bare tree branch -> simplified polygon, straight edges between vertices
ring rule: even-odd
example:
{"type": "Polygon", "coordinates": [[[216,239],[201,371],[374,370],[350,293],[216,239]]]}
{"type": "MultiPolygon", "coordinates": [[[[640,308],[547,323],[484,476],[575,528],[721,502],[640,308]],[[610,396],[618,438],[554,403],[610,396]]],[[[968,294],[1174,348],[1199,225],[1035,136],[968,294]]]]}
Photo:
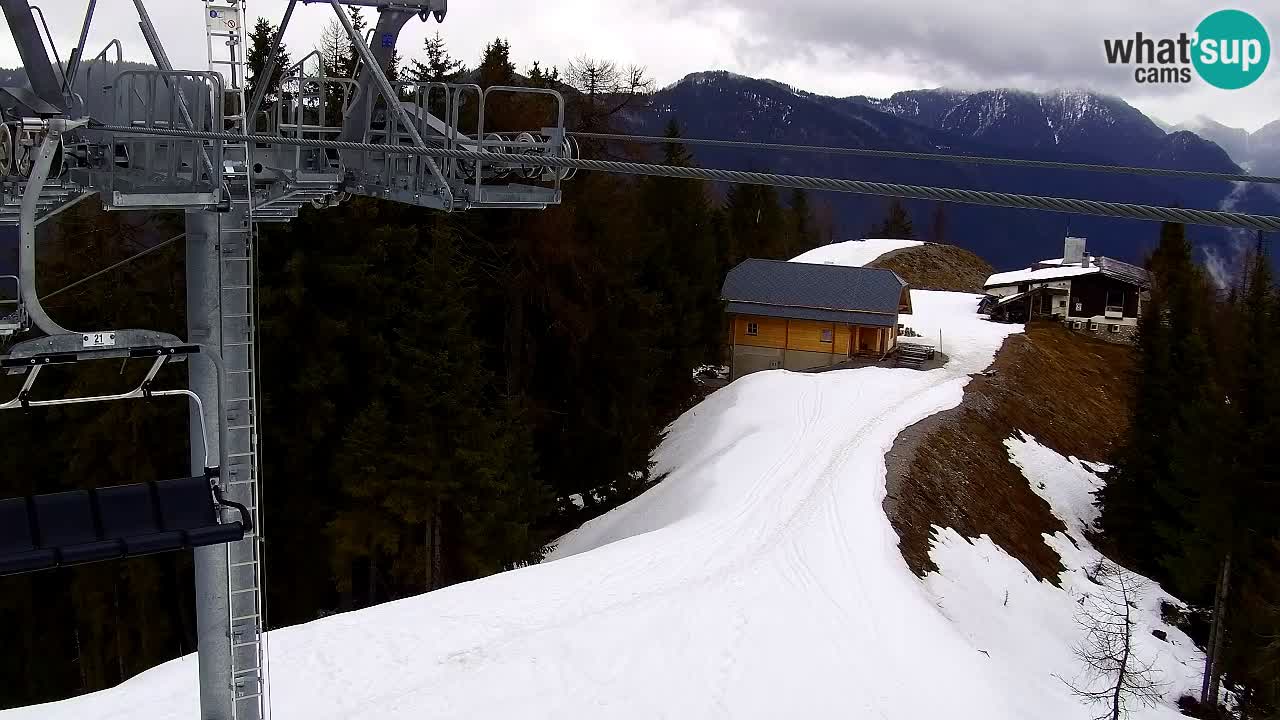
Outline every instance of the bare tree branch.
{"type": "Polygon", "coordinates": [[[1099,585],[1099,591],[1081,596],[1079,603],[1081,608],[1075,619],[1086,635],[1073,650],[1084,668],[1075,682],[1065,682],[1073,693],[1090,704],[1103,705],[1106,710],[1093,720],[1120,720],[1127,715],[1133,701],[1152,707],[1162,695],[1163,683],[1152,661],[1140,659],[1135,652],[1133,640],[1135,622],[1132,613],[1142,586],[1141,579],[1120,567],[1104,561],[1087,573],[1090,580],[1099,585]]]}

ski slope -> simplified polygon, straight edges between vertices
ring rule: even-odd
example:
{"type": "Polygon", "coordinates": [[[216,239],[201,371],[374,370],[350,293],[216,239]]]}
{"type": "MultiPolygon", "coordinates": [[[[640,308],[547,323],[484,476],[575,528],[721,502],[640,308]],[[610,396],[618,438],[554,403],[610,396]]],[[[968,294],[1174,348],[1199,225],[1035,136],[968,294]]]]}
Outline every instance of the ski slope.
{"type": "MultiPolygon", "coordinates": [[[[944,331],[949,362],[935,371],[871,368],[810,374],[770,371],[747,376],[722,389],[674,422],[653,457],[661,482],[644,495],[564,536],[544,563],[431,593],[270,633],[272,716],[277,720],[472,718],[879,718],[910,720],[1092,717],[1057,679],[1071,635],[1062,618],[1075,606],[1070,591],[1036,582],[999,548],[942,533],[934,554],[941,571],[923,581],[908,570],[881,505],[885,492],[884,454],[904,427],[959,403],[970,374],[985,369],[1014,326],[989,323],[975,314],[977,295],[914,291],[914,316],[903,320],[928,338],[944,331]],[[1016,601],[1002,607],[997,596],[1008,586],[1016,601]],[[1054,621],[1043,631],[1034,624],[1047,616],[1054,621]]],[[[191,720],[198,717],[195,657],[191,656],[160,666],[110,690],[62,702],[0,713],[0,720],[191,720]]],[[[1051,537],[1065,553],[1071,542],[1051,537]]]]}

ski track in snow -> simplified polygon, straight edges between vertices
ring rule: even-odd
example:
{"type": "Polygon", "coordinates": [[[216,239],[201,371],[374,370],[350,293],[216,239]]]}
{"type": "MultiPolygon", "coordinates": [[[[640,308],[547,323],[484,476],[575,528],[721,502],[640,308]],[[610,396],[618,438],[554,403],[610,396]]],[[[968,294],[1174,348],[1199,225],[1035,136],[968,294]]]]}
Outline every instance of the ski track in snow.
{"type": "MultiPolygon", "coordinates": [[[[562,537],[546,562],[427,594],[270,633],[272,716],[278,720],[469,718],[904,718],[1087,718],[1089,713],[1048,673],[1060,670],[1060,653],[1025,651],[1045,637],[1026,620],[998,619],[990,597],[1022,568],[998,548],[940,532],[934,553],[941,572],[922,581],[908,570],[881,505],[885,494],[885,454],[902,428],[960,402],[970,374],[988,367],[1006,336],[1020,327],[990,323],[975,315],[977,295],[913,291],[914,316],[902,320],[929,338],[943,331],[949,363],[936,371],[872,368],[812,374],[770,371],[737,380],[676,420],[654,455],[656,473],[666,478],[644,495],[562,537]]],[[[198,716],[194,655],[151,669],[116,688],[62,702],[0,713],[1,720],[188,720],[198,716]]],[[[1075,604],[1065,591],[1024,579],[1025,591],[1061,615],[1075,604]]],[[[826,249],[858,265],[896,247],[843,244],[826,249]]],[[[1065,648],[1069,637],[1050,637],[1065,648]]]]}

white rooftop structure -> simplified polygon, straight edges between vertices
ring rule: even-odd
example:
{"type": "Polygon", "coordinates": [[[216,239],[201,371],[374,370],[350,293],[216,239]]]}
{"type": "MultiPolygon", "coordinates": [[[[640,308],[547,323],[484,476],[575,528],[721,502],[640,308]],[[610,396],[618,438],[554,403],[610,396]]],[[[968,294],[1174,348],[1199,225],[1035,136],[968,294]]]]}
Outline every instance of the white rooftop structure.
{"type": "Polygon", "coordinates": [[[1057,267],[1049,267],[1037,269],[1027,269],[1004,272],[991,275],[983,285],[987,288],[1033,282],[1046,282],[1100,272],[1102,267],[1095,265],[1083,267],[1077,265],[1061,265],[1057,267]]]}

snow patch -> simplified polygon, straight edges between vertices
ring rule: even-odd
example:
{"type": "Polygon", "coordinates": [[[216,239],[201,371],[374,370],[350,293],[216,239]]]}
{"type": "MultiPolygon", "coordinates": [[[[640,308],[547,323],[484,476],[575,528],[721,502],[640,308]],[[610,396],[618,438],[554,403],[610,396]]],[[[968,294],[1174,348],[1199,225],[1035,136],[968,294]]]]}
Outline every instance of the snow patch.
{"type": "MultiPolygon", "coordinates": [[[[1104,484],[1095,472],[1105,466],[1060,455],[1025,434],[1006,440],[1011,462],[1020,468],[1033,490],[1046,501],[1068,531],[1044,536],[1045,542],[1059,554],[1066,569],[1059,576],[1060,587],[1034,579],[1033,574],[985,535],[969,541],[950,528],[937,528],[930,556],[940,570],[925,577],[925,585],[937,599],[938,607],[963,630],[974,648],[983,651],[1007,687],[1015,690],[1012,696],[1022,716],[1048,718],[1086,717],[1097,708],[1086,708],[1067,685],[1081,678],[1082,666],[1073,649],[1085,635],[1076,620],[1085,595],[1101,591],[1089,574],[1105,558],[1091,545],[1085,532],[1097,517],[1093,494],[1104,484]]],[[[1130,717],[1139,720],[1181,718],[1175,702],[1180,695],[1197,692],[1204,656],[1183,632],[1161,622],[1161,602],[1184,605],[1144,577],[1136,608],[1135,651],[1141,660],[1153,662],[1164,685],[1163,701],[1155,707],[1133,707],[1130,717]],[[1153,629],[1167,633],[1167,642],[1155,638],[1153,629]]]]}
{"type": "Polygon", "coordinates": [[[825,245],[806,252],[792,259],[792,262],[854,266],[865,266],[883,255],[893,251],[923,245],[922,241],[893,239],[861,239],[825,245]]]}

